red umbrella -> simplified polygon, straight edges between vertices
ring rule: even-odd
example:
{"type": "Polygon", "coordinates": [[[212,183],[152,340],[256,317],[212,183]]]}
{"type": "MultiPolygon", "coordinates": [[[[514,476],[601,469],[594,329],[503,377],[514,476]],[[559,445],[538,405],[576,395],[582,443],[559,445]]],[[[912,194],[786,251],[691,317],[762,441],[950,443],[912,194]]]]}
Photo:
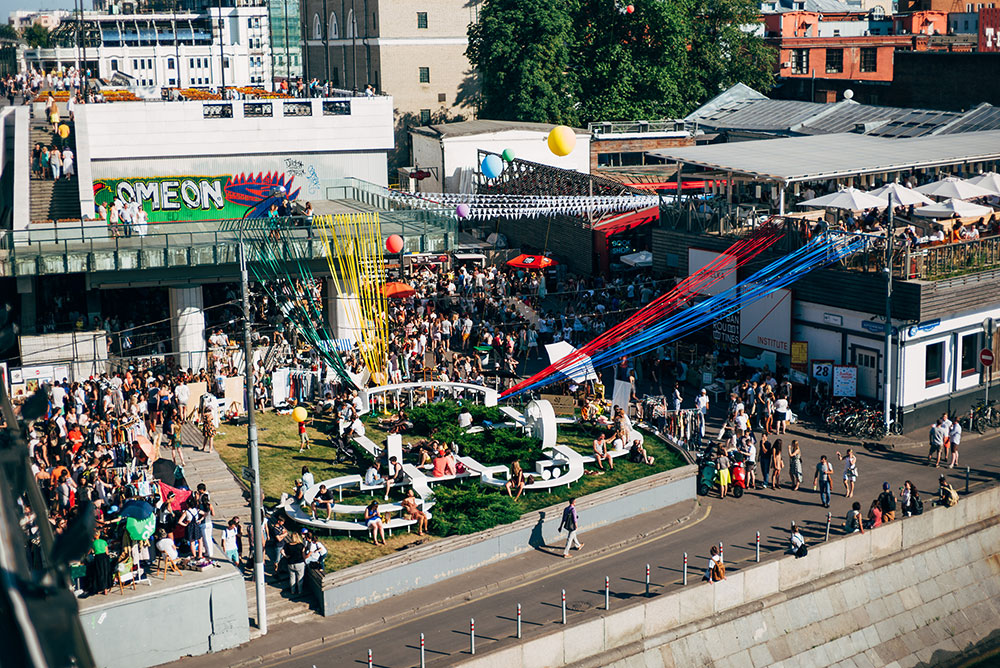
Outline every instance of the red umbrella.
{"type": "Polygon", "coordinates": [[[528,269],[544,269],[559,264],[554,260],[544,256],[522,254],[507,262],[509,266],[528,269]]]}
{"type": "Polygon", "coordinates": [[[398,282],[388,282],[383,287],[383,294],[388,298],[396,298],[401,299],[413,296],[417,293],[414,288],[406,283],[398,282]]]}

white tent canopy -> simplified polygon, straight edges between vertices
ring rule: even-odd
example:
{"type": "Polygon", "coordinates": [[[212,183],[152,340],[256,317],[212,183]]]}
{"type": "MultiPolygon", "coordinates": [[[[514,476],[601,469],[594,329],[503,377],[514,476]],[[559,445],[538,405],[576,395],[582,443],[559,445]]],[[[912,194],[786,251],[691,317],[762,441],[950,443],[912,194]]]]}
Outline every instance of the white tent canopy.
{"type": "Polygon", "coordinates": [[[875,207],[885,207],[888,203],[853,187],[847,187],[837,192],[800,202],[799,206],[834,209],[841,209],[853,211],[859,211],[875,207]]]}
{"type": "MultiPolygon", "coordinates": [[[[569,373],[562,372],[575,382],[580,383],[592,380],[598,380],[598,377],[592,364],[589,356],[584,356],[565,370],[569,373]]],[[[553,343],[545,345],[546,352],[549,358],[550,364],[554,364],[577,350],[570,343],[563,341],[553,343]]]]}
{"type": "Polygon", "coordinates": [[[951,218],[957,214],[960,217],[986,216],[992,214],[992,208],[979,205],[962,200],[953,198],[936,204],[919,208],[914,210],[914,214],[918,216],[933,218],[951,218]]]}
{"type": "Polygon", "coordinates": [[[645,250],[622,256],[620,259],[622,263],[635,267],[647,267],[652,266],[653,260],[653,256],[651,252],[645,250]]]}
{"type": "Polygon", "coordinates": [[[989,196],[993,194],[990,190],[955,177],[946,177],[938,181],[921,186],[915,189],[919,192],[932,197],[951,198],[962,200],[989,196]]]}
{"type": "Polygon", "coordinates": [[[1000,175],[995,172],[987,172],[965,180],[966,182],[990,190],[995,194],[1000,195],[1000,175]]]}
{"type": "Polygon", "coordinates": [[[883,206],[888,205],[889,195],[891,193],[893,206],[908,206],[912,205],[919,206],[933,204],[934,201],[917,191],[906,187],[896,182],[892,182],[867,193],[882,200],[883,206]]]}

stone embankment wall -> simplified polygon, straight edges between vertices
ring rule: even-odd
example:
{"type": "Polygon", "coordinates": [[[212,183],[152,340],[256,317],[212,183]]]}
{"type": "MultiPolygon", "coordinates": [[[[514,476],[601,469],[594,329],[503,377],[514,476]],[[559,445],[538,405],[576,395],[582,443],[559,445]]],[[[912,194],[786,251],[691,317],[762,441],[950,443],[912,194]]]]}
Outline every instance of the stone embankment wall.
{"type": "Polygon", "coordinates": [[[937,664],[965,652],[1000,628],[1000,487],[963,498],[957,507],[932,509],[920,516],[896,521],[869,532],[842,537],[811,548],[806,558],[785,557],[731,573],[724,583],[691,585],[678,592],[665,594],[517,645],[468,659],[462,667],[534,668],[555,666],[629,668],[713,667],[794,668],[817,666],[892,668],[937,664]]]}

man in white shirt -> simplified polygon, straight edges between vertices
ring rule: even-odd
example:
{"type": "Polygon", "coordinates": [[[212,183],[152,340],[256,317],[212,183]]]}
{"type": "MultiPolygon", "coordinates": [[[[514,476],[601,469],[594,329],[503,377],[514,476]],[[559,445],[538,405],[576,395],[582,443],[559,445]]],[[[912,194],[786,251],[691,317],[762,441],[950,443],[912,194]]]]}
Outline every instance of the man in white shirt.
{"type": "Polygon", "coordinates": [[[57,382],[55,382],[52,387],[51,392],[51,400],[53,408],[57,411],[62,410],[64,406],[66,397],[66,390],[57,382]]]}
{"type": "Polygon", "coordinates": [[[704,438],[705,432],[705,425],[709,408],[709,399],[707,394],[707,390],[703,388],[695,401],[699,416],[699,428],[701,437],[704,438]]]}
{"type": "Polygon", "coordinates": [[[467,429],[472,426],[473,421],[473,417],[471,413],[467,407],[463,407],[463,409],[459,416],[459,426],[463,429],[467,429]]]}

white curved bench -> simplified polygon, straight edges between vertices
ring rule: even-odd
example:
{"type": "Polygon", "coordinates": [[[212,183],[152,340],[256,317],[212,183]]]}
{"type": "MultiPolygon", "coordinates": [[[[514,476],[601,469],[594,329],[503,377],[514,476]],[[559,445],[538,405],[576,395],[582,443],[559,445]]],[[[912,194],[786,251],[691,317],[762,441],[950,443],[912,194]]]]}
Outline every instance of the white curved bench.
{"type": "MultiPolygon", "coordinates": [[[[325,485],[328,489],[337,489],[341,496],[343,488],[357,485],[361,491],[361,476],[351,475],[322,481],[309,488],[303,495],[304,506],[284,495],[279,506],[284,508],[286,515],[297,523],[314,528],[343,531],[367,531],[368,528],[363,521],[335,519],[337,515],[354,515],[363,516],[366,506],[349,504],[335,503],[331,506],[331,514],[334,519],[329,519],[312,516],[311,504],[321,485],[325,485]]],[[[418,496],[418,506],[430,519],[432,515],[429,511],[434,504],[431,495],[423,495],[415,485],[414,491],[418,496]]],[[[390,531],[399,528],[408,528],[417,521],[404,517],[397,517],[384,524],[385,529],[390,531]]],[[[392,503],[379,504],[380,513],[403,513],[401,504],[392,503]]]]}

